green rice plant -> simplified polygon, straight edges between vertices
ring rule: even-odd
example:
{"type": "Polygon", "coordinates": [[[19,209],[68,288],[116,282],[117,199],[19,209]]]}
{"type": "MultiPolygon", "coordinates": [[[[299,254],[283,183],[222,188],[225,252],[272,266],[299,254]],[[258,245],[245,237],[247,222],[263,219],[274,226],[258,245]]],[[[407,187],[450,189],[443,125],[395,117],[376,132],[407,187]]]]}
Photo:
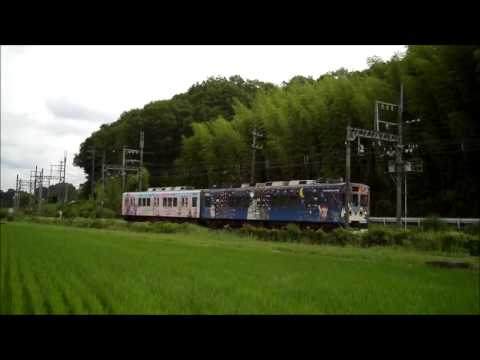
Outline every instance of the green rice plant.
{"type": "MultiPolygon", "coordinates": [[[[479,314],[478,269],[443,269],[425,265],[426,261],[447,259],[438,254],[386,247],[356,248],[333,246],[314,246],[292,243],[273,244],[268,242],[251,241],[233,232],[216,231],[199,228],[195,233],[162,234],[77,228],[68,229],[22,222],[12,222],[1,227],[2,249],[2,290],[0,294],[0,313],[7,314],[287,314],[479,314]]],[[[473,262],[471,258],[463,255],[448,255],[449,260],[473,262]]]]}

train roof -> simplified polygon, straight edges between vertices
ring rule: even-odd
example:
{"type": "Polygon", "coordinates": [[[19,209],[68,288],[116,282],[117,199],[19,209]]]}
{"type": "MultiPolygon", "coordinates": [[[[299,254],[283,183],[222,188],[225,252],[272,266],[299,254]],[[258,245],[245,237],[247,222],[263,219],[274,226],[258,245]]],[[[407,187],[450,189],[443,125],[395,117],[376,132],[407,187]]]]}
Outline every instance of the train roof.
{"type": "MultiPolygon", "coordinates": [[[[195,189],[192,187],[183,186],[179,187],[162,187],[150,188],[146,191],[142,192],[129,192],[129,194],[150,194],[158,192],[159,193],[176,194],[181,193],[205,191],[235,191],[244,190],[267,189],[284,189],[306,187],[313,187],[334,188],[343,187],[346,183],[343,181],[328,181],[324,182],[316,180],[295,180],[291,181],[276,181],[252,184],[243,184],[239,187],[227,187],[216,188],[216,187],[200,189],[195,189]]],[[[361,183],[351,182],[351,186],[360,186],[369,189],[368,185],[361,183]]]]}
{"type": "MultiPolygon", "coordinates": [[[[340,187],[345,186],[346,182],[324,183],[315,182],[317,183],[304,184],[272,185],[259,185],[259,184],[248,186],[225,188],[224,187],[220,188],[215,188],[201,189],[207,191],[230,191],[245,190],[268,189],[287,189],[291,188],[312,187],[337,188],[340,187]]],[[[355,183],[351,182],[351,186],[361,186],[369,189],[368,185],[361,183],[355,183]]]]}

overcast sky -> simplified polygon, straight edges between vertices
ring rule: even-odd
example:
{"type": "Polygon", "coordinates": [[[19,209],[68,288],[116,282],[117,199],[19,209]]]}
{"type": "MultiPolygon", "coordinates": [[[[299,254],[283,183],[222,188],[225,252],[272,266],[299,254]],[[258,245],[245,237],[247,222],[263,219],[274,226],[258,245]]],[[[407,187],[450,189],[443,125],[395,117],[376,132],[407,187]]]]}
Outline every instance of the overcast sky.
{"type": "Polygon", "coordinates": [[[122,112],[134,108],[140,108],[154,100],[169,99],[176,94],[187,91],[190,86],[211,76],[226,76],[239,75],[245,79],[253,79],[280,84],[297,75],[317,77],[323,74],[343,67],[349,70],[362,70],[367,68],[367,58],[376,55],[387,61],[397,52],[405,52],[405,46],[389,46],[1,46],[1,189],[15,188],[15,180],[17,172],[22,179],[29,179],[30,171],[37,165],[49,173],[51,164],[58,163],[67,151],[67,181],[77,186],[86,180],[83,170],[73,166],[73,155],[79,151],[80,143],[102,124],[116,121],[122,112]]]}

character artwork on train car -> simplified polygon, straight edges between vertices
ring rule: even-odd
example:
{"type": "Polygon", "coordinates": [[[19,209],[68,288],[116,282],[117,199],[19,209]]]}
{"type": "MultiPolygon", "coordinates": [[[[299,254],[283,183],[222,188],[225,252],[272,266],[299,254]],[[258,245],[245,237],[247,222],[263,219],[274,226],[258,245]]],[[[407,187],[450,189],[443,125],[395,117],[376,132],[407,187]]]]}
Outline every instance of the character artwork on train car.
{"type": "Polygon", "coordinates": [[[257,189],[249,192],[250,200],[247,212],[247,220],[269,220],[270,216],[271,204],[271,189],[257,189]]]}
{"type": "Polygon", "coordinates": [[[319,195],[318,213],[320,222],[338,222],[342,220],[341,213],[342,215],[342,205],[343,207],[342,195],[339,189],[322,189],[319,195]]]}

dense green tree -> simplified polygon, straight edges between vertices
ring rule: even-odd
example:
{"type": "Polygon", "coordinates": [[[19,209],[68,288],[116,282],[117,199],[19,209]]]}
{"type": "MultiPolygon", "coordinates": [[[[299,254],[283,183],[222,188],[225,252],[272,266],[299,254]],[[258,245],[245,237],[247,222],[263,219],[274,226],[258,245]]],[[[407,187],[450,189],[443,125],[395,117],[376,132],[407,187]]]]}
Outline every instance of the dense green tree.
{"type": "MultiPolygon", "coordinates": [[[[108,163],[121,163],[121,146],[138,147],[139,130],[144,128],[146,146],[145,165],[150,172],[152,185],[192,185],[199,187],[237,185],[250,179],[252,129],[264,135],[256,141],[264,147],[256,152],[256,181],[304,178],[343,177],[345,170],[345,137],[347,124],[357,127],[373,128],[375,100],[398,103],[400,84],[404,83],[405,97],[404,120],[420,118],[421,122],[405,123],[404,144],[419,144],[414,153],[404,153],[407,160],[417,157],[424,159],[424,173],[409,176],[409,214],[420,216],[435,212],[444,216],[480,216],[478,185],[480,179],[475,168],[478,152],[480,104],[480,46],[409,46],[405,54],[397,54],[387,61],[374,57],[367,59],[368,70],[351,72],[342,68],[316,78],[296,76],[279,86],[243,79],[239,76],[210,78],[194,85],[185,93],[174,96],[171,100],[154,101],[141,109],[134,109],[122,114],[119,120],[109,125],[104,125],[83,142],[74,162],[85,170],[90,181],[90,162],[87,150],[94,145],[97,149],[96,174],[99,179],[101,150],[108,151],[108,163]]],[[[352,180],[369,184],[372,189],[372,213],[379,215],[395,215],[395,187],[387,171],[389,156],[385,156],[385,145],[364,141],[365,155],[352,153],[352,180]]],[[[396,122],[397,114],[393,112],[381,114],[396,122]]]]}

